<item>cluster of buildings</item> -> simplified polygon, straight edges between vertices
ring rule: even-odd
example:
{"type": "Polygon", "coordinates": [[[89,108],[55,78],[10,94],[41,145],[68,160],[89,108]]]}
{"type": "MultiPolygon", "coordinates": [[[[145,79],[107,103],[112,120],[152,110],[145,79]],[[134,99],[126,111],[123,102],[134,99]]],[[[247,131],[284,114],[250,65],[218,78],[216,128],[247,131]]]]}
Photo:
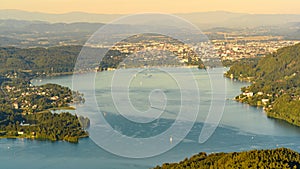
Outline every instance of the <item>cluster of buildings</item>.
{"type": "Polygon", "coordinates": [[[182,44],[184,43],[177,42],[170,40],[168,40],[173,42],[168,42],[156,40],[150,40],[146,42],[145,41],[135,42],[121,42],[111,48],[113,50],[117,50],[121,52],[122,53],[127,53],[130,60],[131,59],[137,58],[141,58],[145,61],[154,60],[164,60],[168,58],[166,57],[176,57],[176,59],[181,63],[196,62],[200,59],[199,58],[197,53],[195,53],[194,48],[187,44],[182,44]]]}
{"type": "Polygon", "coordinates": [[[279,40],[267,41],[244,41],[238,42],[240,41],[233,42],[229,42],[217,40],[213,42],[214,44],[214,49],[216,52],[218,56],[222,58],[222,60],[236,60],[244,58],[252,58],[265,56],[267,54],[272,53],[276,51],[280,48],[293,45],[299,43],[300,41],[279,40]]]}
{"type": "MultiPolygon", "coordinates": [[[[220,58],[223,60],[236,60],[244,58],[252,58],[265,56],[267,54],[272,53],[276,51],[280,48],[293,45],[300,42],[300,41],[284,40],[279,37],[270,37],[266,36],[260,37],[240,37],[232,38],[229,40],[225,39],[221,40],[213,40],[210,42],[202,42],[190,44],[186,44],[164,36],[160,37],[156,35],[151,39],[148,37],[145,38],[139,37],[139,41],[124,41],[120,42],[112,47],[111,50],[117,50],[121,52],[129,55],[138,54],[133,57],[144,57],[144,60],[150,60],[149,57],[144,56],[147,51],[168,51],[176,56],[181,63],[198,63],[199,58],[203,61],[208,61],[213,58],[220,58]]],[[[164,58],[163,53],[156,52],[151,54],[156,56],[151,58],[152,60],[164,58]]],[[[97,47],[105,48],[111,46],[104,46],[102,45],[97,47]]],[[[90,47],[96,47],[94,46],[90,44],[90,47]]],[[[114,55],[109,57],[115,57],[114,55]]]]}
{"type": "MultiPolygon", "coordinates": [[[[250,92],[243,92],[242,94],[242,98],[245,97],[249,98],[254,97],[254,96],[258,98],[257,103],[255,103],[259,106],[264,106],[268,104],[270,100],[269,98],[272,98],[272,94],[264,94],[264,93],[260,91],[256,93],[250,92]]],[[[241,98],[241,96],[238,97],[241,98]]]]}
{"type": "Polygon", "coordinates": [[[35,110],[40,109],[42,110],[45,107],[39,107],[48,104],[54,107],[58,107],[62,106],[69,100],[71,100],[71,96],[67,96],[66,94],[64,98],[61,98],[57,95],[53,95],[53,90],[50,88],[44,88],[40,86],[34,86],[30,84],[31,85],[29,85],[25,87],[23,86],[19,87],[12,85],[5,85],[4,89],[11,103],[14,110],[19,110],[23,111],[24,114],[28,113],[29,114],[35,112],[35,110]],[[46,98],[44,99],[46,103],[39,103],[39,98],[46,98]]]}

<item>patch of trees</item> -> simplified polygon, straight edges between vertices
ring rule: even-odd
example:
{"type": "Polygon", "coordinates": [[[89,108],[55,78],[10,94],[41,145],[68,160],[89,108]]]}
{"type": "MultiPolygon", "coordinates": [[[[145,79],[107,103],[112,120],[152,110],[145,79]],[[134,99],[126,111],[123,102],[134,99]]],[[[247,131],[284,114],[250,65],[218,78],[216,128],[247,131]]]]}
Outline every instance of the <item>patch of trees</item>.
{"type": "Polygon", "coordinates": [[[234,75],[232,77],[236,79],[242,80],[246,80],[243,78],[251,77],[255,76],[255,68],[258,63],[259,58],[252,58],[248,59],[242,59],[238,61],[223,61],[223,64],[226,66],[230,66],[230,70],[224,75],[229,78],[232,75],[230,74],[234,75]]]}
{"type": "Polygon", "coordinates": [[[61,47],[40,48],[42,47],[23,49],[12,47],[0,47],[0,72],[21,71],[29,71],[43,73],[53,73],[68,72],[72,72],[78,55],[81,49],[81,46],[59,46],[61,47]]]}
{"type": "Polygon", "coordinates": [[[2,131],[2,136],[11,137],[18,138],[16,137],[28,138],[53,141],[62,140],[70,142],[77,143],[79,138],[88,136],[88,134],[82,127],[79,121],[79,119],[75,114],[75,116],[67,112],[63,112],[59,114],[55,113],[51,113],[50,111],[40,112],[42,113],[31,114],[23,116],[19,119],[16,117],[6,125],[0,123],[0,131],[2,131]]]}
{"type": "Polygon", "coordinates": [[[154,167],[154,169],[200,169],[198,168],[205,169],[215,169],[246,168],[274,168],[289,169],[293,169],[300,168],[300,154],[289,149],[283,148],[279,148],[272,150],[254,150],[245,152],[223,153],[215,153],[208,155],[203,152],[186,159],[178,163],[166,163],[161,166],[154,167]]]}

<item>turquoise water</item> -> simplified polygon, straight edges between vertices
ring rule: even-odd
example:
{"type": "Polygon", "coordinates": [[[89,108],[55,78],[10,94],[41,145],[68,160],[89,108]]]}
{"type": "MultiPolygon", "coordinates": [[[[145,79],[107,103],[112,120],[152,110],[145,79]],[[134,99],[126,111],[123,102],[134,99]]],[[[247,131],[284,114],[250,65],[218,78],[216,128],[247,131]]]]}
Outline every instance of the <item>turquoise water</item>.
{"type": "MultiPolygon", "coordinates": [[[[227,98],[225,101],[226,105],[224,111],[220,124],[212,136],[203,144],[198,143],[198,139],[210,104],[210,84],[206,72],[193,69],[193,72],[198,84],[200,96],[200,110],[195,124],[185,138],[177,145],[172,149],[164,153],[154,157],[138,159],[126,158],[115,155],[105,150],[93,142],[95,137],[81,139],[78,144],[73,144],[65,142],[53,142],[19,139],[0,139],[0,154],[1,168],[57,168],[72,169],[87,168],[120,169],[149,168],[167,162],[179,161],[187,157],[202,151],[209,152],[223,152],[240,151],[252,149],[263,149],[281,147],[287,147],[300,152],[300,129],[280,121],[267,118],[262,109],[249,106],[230,100],[240,92],[240,87],[248,84],[237,82],[226,79],[227,98]]],[[[149,92],[158,88],[162,90],[165,95],[156,95],[159,100],[163,100],[167,98],[167,104],[163,108],[165,112],[161,114],[159,120],[155,120],[148,123],[134,123],[120,115],[113,104],[110,88],[111,80],[114,72],[89,73],[80,75],[88,80],[92,76],[95,80],[95,96],[97,101],[97,105],[90,105],[89,99],[93,94],[92,89],[85,86],[86,81],[78,81],[75,83],[82,83],[80,91],[84,93],[87,100],[86,104],[78,106],[77,108],[83,116],[95,111],[96,106],[105,114],[105,118],[112,128],[124,135],[137,138],[146,138],[162,133],[172,125],[178,115],[175,111],[179,109],[181,101],[180,93],[175,79],[165,73],[157,71],[138,73],[131,81],[129,87],[129,97],[134,107],[140,112],[145,111],[154,104],[160,106],[160,103],[149,102],[149,92]]],[[[72,87],[72,76],[63,76],[43,79],[41,81],[37,80],[33,80],[33,84],[55,83],[67,86],[72,87]]],[[[134,116],[145,119],[153,118],[142,113],[134,116]]],[[[138,151],[149,151],[146,147],[138,151]]],[[[129,118],[135,114],[130,114],[129,118]]],[[[175,135],[172,140],[176,140],[175,135]]],[[[118,147],[119,145],[111,145],[118,147]]]]}

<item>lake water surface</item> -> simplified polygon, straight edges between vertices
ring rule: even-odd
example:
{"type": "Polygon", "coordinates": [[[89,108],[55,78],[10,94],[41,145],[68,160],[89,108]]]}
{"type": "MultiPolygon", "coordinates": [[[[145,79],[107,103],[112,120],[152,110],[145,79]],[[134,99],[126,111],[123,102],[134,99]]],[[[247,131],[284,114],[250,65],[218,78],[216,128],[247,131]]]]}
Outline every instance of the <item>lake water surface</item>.
{"type": "MultiPolygon", "coordinates": [[[[266,149],[280,147],[286,147],[294,150],[300,152],[300,128],[288,124],[277,120],[267,118],[262,109],[253,107],[233,101],[232,98],[239,94],[241,87],[247,85],[247,83],[236,82],[226,79],[226,87],[227,93],[224,112],[222,118],[218,127],[212,136],[204,143],[200,144],[198,139],[210,106],[211,92],[209,78],[204,70],[191,69],[197,81],[198,89],[191,89],[193,94],[197,90],[200,95],[200,107],[196,121],[189,133],[182,141],[172,149],[164,153],[154,157],[138,159],[126,158],[115,155],[102,148],[93,142],[94,135],[90,138],[81,139],[78,145],[60,141],[56,142],[41,141],[22,139],[0,139],[0,154],[1,168],[9,169],[12,168],[39,168],[44,169],[48,168],[69,169],[89,168],[118,169],[140,169],[153,167],[162,163],[179,161],[185,158],[202,151],[209,153],[214,152],[224,152],[241,151],[253,149],[266,149]]],[[[155,120],[148,123],[134,123],[122,116],[118,111],[113,101],[111,91],[111,83],[114,72],[89,73],[79,75],[84,79],[95,78],[95,90],[86,86],[87,81],[76,81],[77,86],[81,86],[80,92],[84,93],[87,102],[83,105],[77,106],[78,114],[89,116],[99,110],[113,129],[127,136],[137,138],[148,138],[162,133],[169,128],[175,121],[182,102],[176,79],[168,74],[159,71],[151,70],[146,71],[141,71],[131,79],[128,91],[132,106],[139,112],[146,111],[154,105],[161,106],[160,102],[167,100],[166,104],[161,109],[165,111],[160,115],[159,120],[155,120]],[[149,103],[149,93],[158,91],[153,101],[149,103]],[[90,99],[95,96],[97,105],[91,104],[90,99]],[[164,91],[164,96],[159,92],[164,91]]],[[[67,86],[72,87],[72,76],[63,76],[41,79],[32,80],[35,85],[50,83],[55,83],[67,86]]],[[[144,120],[154,118],[145,114],[130,114],[130,112],[123,112],[128,117],[137,117],[144,120]]],[[[138,152],[151,151],[145,147],[144,149],[140,149],[138,152]]],[[[98,121],[96,120],[92,121],[92,128],[98,121]]],[[[195,105],[194,100],[190,100],[190,105],[195,105]]],[[[117,104],[123,104],[122,100],[118,100],[117,104]]],[[[172,140],[176,140],[175,133],[172,140]]],[[[123,91],[113,90],[116,92],[125,92],[123,91]]],[[[111,144],[116,144],[112,140],[111,144]]],[[[117,147],[121,145],[111,145],[117,147]]],[[[182,77],[187,76],[183,73],[182,77]]],[[[186,115],[190,115],[187,111],[186,115]]],[[[157,142],[153,142],[154,146],[157,142]]]]}

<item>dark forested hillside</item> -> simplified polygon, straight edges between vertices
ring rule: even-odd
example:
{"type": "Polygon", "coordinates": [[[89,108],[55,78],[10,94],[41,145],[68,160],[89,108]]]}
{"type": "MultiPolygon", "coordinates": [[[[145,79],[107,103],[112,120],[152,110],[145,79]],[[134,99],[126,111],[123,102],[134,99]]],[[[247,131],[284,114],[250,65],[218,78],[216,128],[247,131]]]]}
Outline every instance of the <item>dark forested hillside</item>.
{"type": "Polygon", "coordinates": [[[295,169],[300,168],[300,154],[291,150],[283,148],[271,150],[256,150],[245,152],[235,153],[237,152],[231,153],[217,153],[208,155],[205,153],[200,153],[182,161],[178,163],[166,163],[161,166],[154,167],[157,169],[214,169],[218,169],[249,168],[272,168],[289,169],[287,168],[295,169]]]}
{"type": "MultiPolygon", "coordinates": [[[[17,72],[23,74],[26,78],[30,75],[52,75],[66,73],[73,73],[77,58],[83,46],[70,46],[61,46],[45,48],[40,47],[32,48],[28,48],[24,49],[12,47],[0,47],[0,75],[10,72],[17,72]]],[[[126,53],[122,53],[117,50],[108,50],[101,62],[100,55],[99,58],[99,63],[95,63],[95,59],[87,60],[83,63],[86,64],[79,67],[89,70],[99,67],[105,69],[109,67],[116,68],[121,61],[126,57],[126,53]]],[[[108,48],[89,48],[90,54],[97,56],[105,52],[108,48]]]]}
{"type": "Polygon", "coordinates": [[[233,65],[226,74],[226,76],[242,80],[250,80],[253,82],[250,86],[242,88],[242,94],[236,97],[236,100],[256,106],[263,106],[267,112],[268,116],[284,120],[295,125],[300,126],[300,75],[299,77],[300,69],[300,44],[280,49],[275,53],[269,55],[257,61],[240,62],[233,65]]]}
{"type": "Polygon", "coordinates": [[[77,57],[81,49],[81,46],[60,46],[62,47],[40,48],[35,48],[23,49],[11,47],[4,47],[0,48],[0,72],[19,71],[30,71],[44,73],[42,72],[49,73],[69,72],[73,71],[74,66],[77,57]]]}

